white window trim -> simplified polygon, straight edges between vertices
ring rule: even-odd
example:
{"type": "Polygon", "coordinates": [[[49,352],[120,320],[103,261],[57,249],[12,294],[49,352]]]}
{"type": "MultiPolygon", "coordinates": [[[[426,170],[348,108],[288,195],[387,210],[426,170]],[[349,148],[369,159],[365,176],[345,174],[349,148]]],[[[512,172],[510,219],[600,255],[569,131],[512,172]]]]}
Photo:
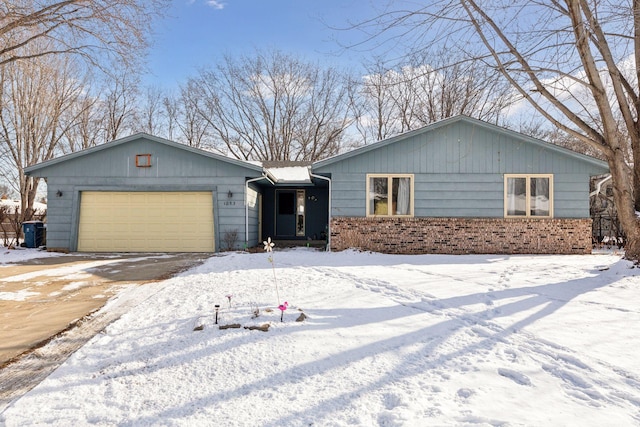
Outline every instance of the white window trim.
{"type": "Polygon", "coordinates": [[[504,218],[521,218],[546,219],[554,217],[554,191],[553,174],[504,174],[504,195],[503,199],[504,207],[504,218]],[[549,216],[531,216],[530,211],[530,178],[549,178],[549,216]],[[526,178],[526,207],[525,209],[526,215],[508,215],[508,178],[526,178]]]}
{"type": "Polygon", "coordinates": [[[365,199],[366,207],[366,217],[391,217],[406,218],[414,216],[414,189],[415,181],[414,174],[399,174],[387,173],[383,174],[375,173],[375,174],[366,174],[366,195],[365,199]],[[410,178],[410,198],[409,215],[394,215],[390,214],[392,207],[391,203],[388,204],[388,210],[387,215],[377,215],[371,212],[370,211],[370,201],[369,197],[370,193],[370,184],[371,178],[386,178],[389,180],[388,189],[392,188],[391,182],[393,178],[410,178]]]}

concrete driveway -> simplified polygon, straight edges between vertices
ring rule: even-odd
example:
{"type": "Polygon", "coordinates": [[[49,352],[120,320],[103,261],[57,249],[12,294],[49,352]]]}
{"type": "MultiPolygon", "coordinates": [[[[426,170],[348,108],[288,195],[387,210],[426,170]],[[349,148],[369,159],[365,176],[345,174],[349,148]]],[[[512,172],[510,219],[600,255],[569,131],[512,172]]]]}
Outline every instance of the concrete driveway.
{"type": "Polygon", "coordinates": [[[150,282],[161,281],[202,262],[208,258],[209,254],[184,254],[89,254],[67,255],[29,260],[20,263],[0,265],[0,414],[13,401],[37,385],[79,348],[108,325],[154,292],[157,286],[150,282]],[[120,292],[118,298],[109,303],[109,309],[98,311],[109,299],[120,292]]]}
{"type": "Polygon", "coordinates": [[[211,255],[203,254],[77,254],[35,259],[16,264],[7,264],[0,266],[0,369],[27,352],[44,344],[53,337],[73,327],[88,315],[98,310],[112,297],[124,289],[133,286],[165,279],[202,262],[211,255]]]}

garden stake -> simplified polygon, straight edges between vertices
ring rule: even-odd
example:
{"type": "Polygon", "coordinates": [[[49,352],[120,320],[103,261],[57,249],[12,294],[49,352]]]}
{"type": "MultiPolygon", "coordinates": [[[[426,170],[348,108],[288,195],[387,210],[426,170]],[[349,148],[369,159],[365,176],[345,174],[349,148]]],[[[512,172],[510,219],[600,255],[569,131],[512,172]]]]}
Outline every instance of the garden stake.
{"type": "Polygon", "coordinates": [[[265,241],[263,241],[264,246],[264,250],[268,253],[270,253],[268,260],[271,264],[274,278],[275,288],[276,286],[277,301],[280,301],[278,286],[276,275],[274,262],[273,257],[273,248],[276,244],[272,242],[270,237],[265,241]]]}

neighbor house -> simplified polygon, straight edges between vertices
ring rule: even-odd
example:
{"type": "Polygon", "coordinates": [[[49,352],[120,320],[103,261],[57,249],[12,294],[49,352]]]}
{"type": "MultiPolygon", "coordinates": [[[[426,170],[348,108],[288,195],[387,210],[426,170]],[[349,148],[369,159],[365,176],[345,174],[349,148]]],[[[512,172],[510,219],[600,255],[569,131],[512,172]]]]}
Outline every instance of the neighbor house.
{"type": "Polygon", "coordinates": [[[304,243],[326,242],[333,251],[354,248],[392,253],[588,253],[592,247],[589,211],[589,178],[609,171],[605,162],[474,119],[458,116],[315,163],[254,163],[235,160],[142,133],[26,168],[27,174],[47,178],[49,203],[47,244],[50,249],[77,251],[214,251],[252,247],[268,237],[282,241],[304,243]]]}

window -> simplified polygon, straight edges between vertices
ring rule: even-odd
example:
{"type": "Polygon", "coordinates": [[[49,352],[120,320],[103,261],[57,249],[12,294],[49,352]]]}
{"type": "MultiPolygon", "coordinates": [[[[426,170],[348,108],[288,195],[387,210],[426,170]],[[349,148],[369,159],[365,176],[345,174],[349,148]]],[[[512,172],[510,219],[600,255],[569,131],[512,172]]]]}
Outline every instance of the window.
{"type": "Polygon", "coordinates": [[[136,167],[151,167],[151,154],[137,154],[136,157],[136,167]]]}
{"type": "Polygon", "coordinates": [[[553,175],[505,175],[505,217],[553,217],[553,175]]]}
{"type": "Polygon", "coordinates": [[[305,234],[305,190],[296,190],[296,236],[304,236],[305,234]]]}
{"type": "Polygon", "coordinates": [[[295,193],[291,192],[278,192],[278,215],[295,215],[295,205],[296,199],[295,193]]]}
{"type": "Polygon", "coordinates": [[[367,216],[413,216],[413,175],[391,175],[369,174],[367,177],[367,216]]]}

